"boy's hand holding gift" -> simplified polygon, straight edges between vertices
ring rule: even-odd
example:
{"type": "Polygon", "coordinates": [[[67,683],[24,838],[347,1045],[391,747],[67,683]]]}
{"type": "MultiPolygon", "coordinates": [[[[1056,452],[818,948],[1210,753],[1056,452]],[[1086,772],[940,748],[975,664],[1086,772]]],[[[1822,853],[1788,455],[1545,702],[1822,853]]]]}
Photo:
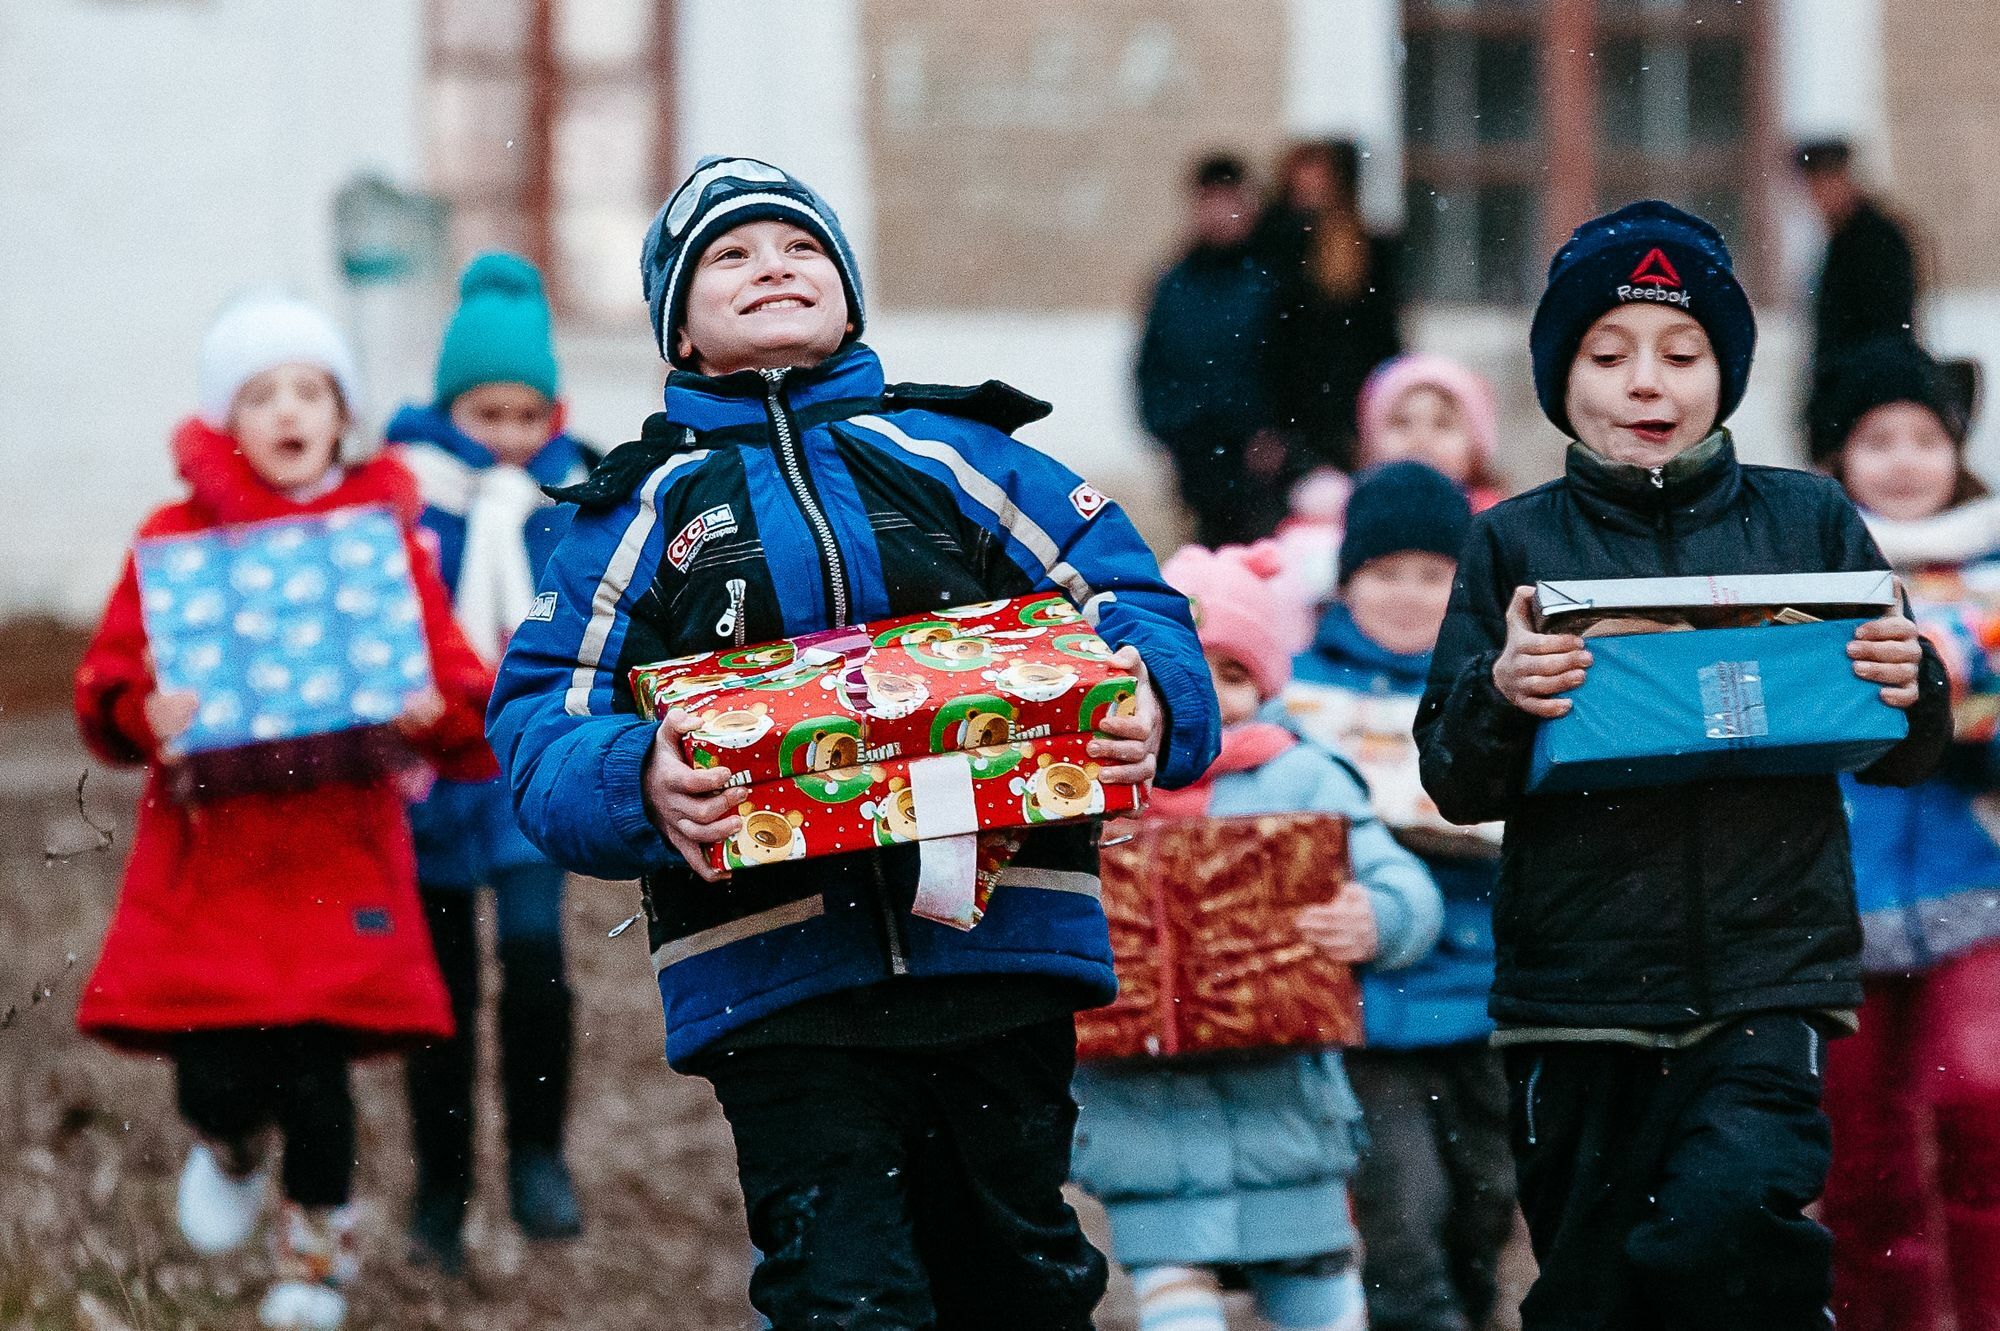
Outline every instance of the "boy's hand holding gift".
{"type": "Polygon", "coordinates": [[[1892,614],[1860,625],[1847,649],[1856,677],[1881,685],[1882,702],[1906,711],[1919,700],[1918,675],[1922,652],[1918,629],[1913,621],[1901,614],[1892,614]]]}
{"type": "Polygon", "coordinates": [[[1113,784],[1139,785],[1154,780],[1163,731],[1163,711],[1137,648],[1127,644],[1112,654],[1111,661],[1138,678],[1139,684],[1136,694],[1136,711],[1130,715],[1108,715],[1098,724],[1099,737],[1089,743],[1090,756],[1114,765],[1104,767],[1099,774],[1101,780],[1113,784]]]}
{"type": "Polygon", "coordinates": [[[646,760],[643,778],[644,797],[650,819],[696,875],[710,883],[729,878],[729,872],[711,867],[705,849],[723,841],[740,829],[742,820],[735,811],[736,795],[726,790],[733,773],[726,767],[697,768],[688,763],[682,752],[680,739],[703,725],[701,718],[681,709],[670,710],[662,719],[646,760]]]}
{"type": "Polygon", "coordinates": [[[1506,612],[1507,635],[1502,651],[1492,670],[1495,687],[1512,705],[1540,719],[1554,719],[1568,714],[1573,703],[1559,696],[1580,686],[1593,659],[1582,637],[1570,634],[1550,634],[1536,631],[1531,614],[1535,591],[1532,586],[1518,586],[1506,612]]]}

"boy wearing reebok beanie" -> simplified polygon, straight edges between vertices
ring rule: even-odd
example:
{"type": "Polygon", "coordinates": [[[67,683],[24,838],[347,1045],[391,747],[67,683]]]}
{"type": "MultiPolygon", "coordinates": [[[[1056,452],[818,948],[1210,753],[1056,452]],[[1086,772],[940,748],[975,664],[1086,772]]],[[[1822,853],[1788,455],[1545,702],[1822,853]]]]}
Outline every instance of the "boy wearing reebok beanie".
{"type": "MultiPolygon", "coordinates": [[[[1826,1180],[1829,1132],[1819,1106],[1823,1040],[1848,1028],[1861,997],[1852,875],[1838,782],[1833,775],[1712,781],[1664,787],[1531,797],[1522,788],[1536,721],[1566,714],[1592,660],[1585,640],[1535,632],[1528,613],[1536,580],[1866,570],[1886,567],[1846,495],[1826,476],[1739,463],[1724,421],[1742,398],[1754,343],[1754,317],[1714,227],[1666,204],[1647,200],[1582,225],[1556,256],[1530,333],[1536,385],[1545,414],[1571,437],[1565,476],[1475,517],[1417,721],[1425,785],[1447,819],[1508,822],[1495,919],[1497,962],[1492,1007],[1511,1082],[1517,1176],[1541,1272],[1523,1307],[1524,1329],[1741,1326],[1783,1331],[1828,1327],[1829,1238],[1804,1212],[1826,1180]]],[[[1909,737],[1861,775],[1862,781],[1908,785],[1933,769],[1951,732],[1944,670],[1904,615],[1865,624],[1850,647],[1854,672],[1909,714],[1909,737]]]]}
{"type": "Polygon", "coordinates": [[[1073,1125],[1074,1011],[1108,1002],[1115,988],[1091,828],[1065,825],[1029,832],[978,927],[966,933],[911,914],[919,855],[910,845],[714,874],[701,852],[737,829],[727,768],[690,768],[677,740],[700,721],[677,709],[655,725],[636,716],[627,671],[639,663],[1047,589],[1067,594],[1128,666],[1150,672],[1136,716],[1109,720],[1091,747],[1106,782],[1189,784],[1218,752],[1218,707],[1189,611],[1119,508],[1050,458],[1008,436],[1049,408],[997,382],[974,389],[889,384],[866,345],[860,275],[833,210],[801,182],[763,161],[705,160],[662,209],[643,245],[641,268],[657,346],[671,364],[664,410],[565,496],[579,511],[540,585],[544,603],[509,645],[488,723],[527,834],[556,859],[597,878],[640,878],[673,1067],[708,1077],[732,1128],[751,1235],[762,1254],[750,1297],[780,1331],[826,1326],[1087,1328],[1107,1272],[1062,1196],[1073,1125]]]}
{"type": "MultiPolygon", "coordinates": [[[[434,947],[452,999],[458,1034],[411,1054],[406,1068],[418,1178],[409,1223],[413,1256],[453,1274],[463,1266],[462,1230],[473,1182],[474,1084],[481,965],[475,904],[480,887],[493,889],[500,979],[497,1027],[512,1215],[530,1239],[562,1239],[578,1234],[582,1219],[563,1154],[572,1051],[572,1004],[561,931],[564,872],[521,835],[504,779],[475,783],[440,781],[411,811],[421,892],[434,947]]],[[[552,553],[566,519],[540,488],[582,480],[590,454],[563,430],[550,313],[537,269],[519,256],[496,252],[478,256],[461,275],[460,304],[441,341],[432,403],[403,407],[386,429],[396,455],[418,479],[425,504],[422,523],[434,541],[460,626],[481,657],[496,664],[510,635],[533,609],[536,577],[552,553]]]]}

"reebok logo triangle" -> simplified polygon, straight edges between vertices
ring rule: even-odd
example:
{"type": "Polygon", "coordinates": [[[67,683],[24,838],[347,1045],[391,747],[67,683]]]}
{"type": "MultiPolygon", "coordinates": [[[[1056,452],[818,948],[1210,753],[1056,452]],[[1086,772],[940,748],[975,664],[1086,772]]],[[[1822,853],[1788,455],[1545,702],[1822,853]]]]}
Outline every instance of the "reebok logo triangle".
{"type": "Polygon", "coordinates": [[[1658,246],[1650,249],[1634,270],[1628,280],[1631,285],[1649,284],[1657,288],[1680,288],[1683,283],[1671,262],[1658,246]]]}

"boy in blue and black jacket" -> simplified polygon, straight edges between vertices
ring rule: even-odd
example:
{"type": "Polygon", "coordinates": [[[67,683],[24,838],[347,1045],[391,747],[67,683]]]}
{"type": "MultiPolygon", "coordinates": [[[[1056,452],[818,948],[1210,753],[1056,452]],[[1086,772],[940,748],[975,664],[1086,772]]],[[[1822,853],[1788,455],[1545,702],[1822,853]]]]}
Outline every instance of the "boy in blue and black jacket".
{"type": "Polygon", "coordinates": [[[1030,833],[977,928],[966,933],[911,915],[919,853],[909,845],[714,875],[701,852],[737,829],[725,770],[687,767],[675,741],[697,721],[677,711],[656,725],[637,717],[626,676],[635,663],[1043,589],[1065,592],[1128,663],[1149,673],[1137,716],[1112,720],[1093,744],[1105,780],[1185,785],[1218,750],[1217,706],[1189,613],[1124,515],[1076,475],[1007,435],[1048,408],[996,382],[969,390],[887,385],[875,354],[857,341],[864,316],[858,272],[832,209],[801,183],[762,161],[706,160],[664,206],[645,242],[641,265],[657,341],[671,365],[665,408],[567,497],[579,510],[504,661],[488,730],[513,782],[522,829],[560,863],[602,878],[640,877],[674,1067],[709,1077],[732,1127],[752,1237],[763,1254],[751,1298],[780,1331],[867,1315],[871,1326],[991,1325],[1087,1328],[1106,1270],[1059,1193],[1069,1165],[1074,1011],[1107,1002],[1115,988],[1090,828],[1064,825],[1030,833]]]}
{"type": "MultiPolygon", "coordinates": [[[[481,994],[476,892],[488,885],[495,898],[499,971],[498,1034],[512,1213],[530,1238],[566,1238],[580,1232],[581,1216],[563,1156],[572,1047],[572,997],[566,974],[561,926],[564,872],[520,834],[504,779],[476,783],[440,781],[411,810],[420,888],[435,950],[452,999],[458,1035],[411,1055],[406,1074],[418,1178],[409,1224],[415,1255],[453,1273],[462,1265],[461,1231],[472,1184],[474,1043],[481,994]]],[[[550,503],[539,487],[580,481],[589,468],[590,452],[563,431],[549,308],[534,265],[512,254],[488,253],[472,261],[461,278],[461,302],[441,341],[432,404],[403,407],[386,428],[397,457],[417,477],[425,504],[422,518],[467,639],[489,664],[498,663],[509,635],[534,608],[534,578],[553,553],[568,516],[550,503]]]]}

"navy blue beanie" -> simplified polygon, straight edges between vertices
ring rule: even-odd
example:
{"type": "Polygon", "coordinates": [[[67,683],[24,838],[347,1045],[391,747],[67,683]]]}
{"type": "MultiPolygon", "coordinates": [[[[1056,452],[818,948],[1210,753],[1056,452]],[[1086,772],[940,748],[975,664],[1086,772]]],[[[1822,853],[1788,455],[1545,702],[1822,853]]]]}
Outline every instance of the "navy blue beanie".
{"type": "Polygon", "coordinates": [[[1458,560],[1471,523],[1470,503],[1462,489],[1448,477],[1422,462],[1400,461],[1383,465],[1362,475],[1349,499],[1338,563],[1338,584],[1344,587],[1354,573],[1371,560],[1406,551],[1434,553],[1458,560]]]}
{"type": "Polygon", "coordinates": [[[683,317],[686,295],[696,262],[713,239],[738,226],[761,220],[781,220],[797,225],[815,236],[825,247],[840,273],[853,329],[847,340],[857,337],[863,324],[863,303],[859,269],[834,210],[816,192],[779,168],[753,158],[706,156],[659,210],[645,237],[641,258],[641,276],[656,342],[664,359],[678,366],[673,337],[683,317]]]}
{"type": "Polygon", "coordinates": [[[1661,303],[1684,310],[1704,327],[1720,366],[1721,386],[1717,426],[1726,420],[1743,399],[1757,335],[1752,307],[1733,271],[1731,258],[1721,233],[1707,221],[1658,200],[1642,200],[1580,225],[1551,261],[1547,286],[1533,318],[1530,343],[1536,389],[1544,414],[1567,435],[1575,436],[1565,409],[1567,381],[1579,344],[1593,323],[1613,307],[1632,302],[1661,303]]]}

